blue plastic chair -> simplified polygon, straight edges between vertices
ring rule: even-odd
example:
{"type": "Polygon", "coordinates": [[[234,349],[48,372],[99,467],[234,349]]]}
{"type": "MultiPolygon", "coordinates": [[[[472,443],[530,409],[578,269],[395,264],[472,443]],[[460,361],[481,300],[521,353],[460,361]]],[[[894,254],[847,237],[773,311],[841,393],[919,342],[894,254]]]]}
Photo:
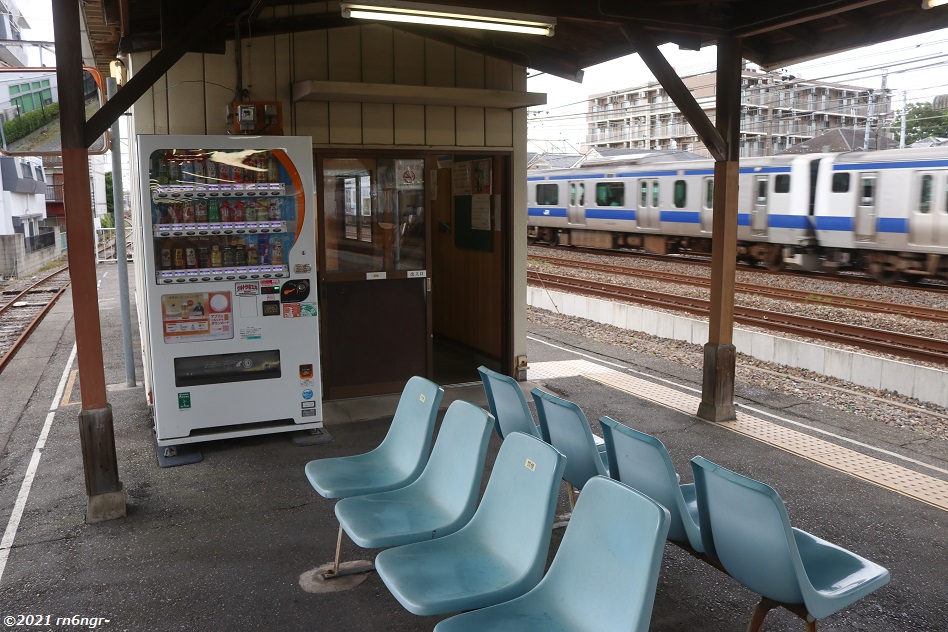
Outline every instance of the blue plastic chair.
{"type": "Polygon", "coordinates": [[[759,630],[768,611],[777,605],[802,605],[809,630],[816,630],[816,620],[829,616],[888,583],[890,574],[886,569],[847,550],[791,526],[785,506],[777,492],[763,483],[737,474],[698,456],[691,461],[694,472],[702,535],[706,551],[711,548],[728,573],[748,588],[762,596],[748,628],[750,632],[759,630]]]}
{"type": "Polygon", "coordinates": [[[456,616],[440,622],[434,632],[480,632],[501,630],[505,632],[596,632],[617,630],[644,632],[648,631],[669,521],[668,511],[657,503],[623,484],[598,475],[589,481],[580,497],[550,569],[540,583],[527,594],[508,602],[456,616]]]}
{"type": "Polygon", "coordinates": [[[697,504],[694,484],[680,484],[679,478],[666,448],[659,439],[631,428],[604,415],[600,420],[609,460],[612,465],[610,471],[613,477],[648,496],[667,508],[670,514],[669,540],[690,546],[695,552],[703,553],[704,549],[701,540],[697,504]]]}
{"type": "Polygon", "coordinates": [[[535,388],[531,391],[536,405],[542,435],[545,440],[568,458],[563,478],[567,483],[567,489],[571,508],[575,507],[575,490],[580,490],[591,477],[599,475],[609,476],[609,471],[600,454],[586,416],[576,404],[535,388]]]}
{"type": "Polygon", "coordinates": [[[441,537],[456,531],[469,522],[475,511],[482,480],[489,439],[494,420],[490,414],[473,404],[463,401],[454,401],[447,410],[427,464],[419,478],[405,488],[344,499],[335,504],[335,513],[343,529],[357,545],[366,548],[391,547],[441,537]]]}
{"type": "Polygon", "coordinates": [[[540,438],[541,434],[534,421],[527,402],[519,383],[511,377],[493,371],[481,365],[478,370],[485,388],[489,408],[495,419],[495,429],[501,440],[513,432],[522,432],[540,438]]]}
{"type": "Polygon", "coordinates": [[[470,522],[455,533],[436,539],[388,549],[377,554],[375,565],[379,575],[392,594],[410,612],[421,615],[433,615],[485,607],[516,598],[532,589],[541,579],[549,550],[552,520],[565,458],[549,445],[524,433],[511,433],[502,444],[481,502],[470,522]]]}
{"type": "Polygon", "coordinates": [[[428,456],[439,406],[444,392],[438,385],[418,375],[409,379],[404,388],[389,429],[382,443],[372,451],[359,455],[319,459],[306,463],[305,472],[308,480],[319,494],[327,498],[341,498],[396,489],[407,485],[417,479],[424,467],[428,456]]]}

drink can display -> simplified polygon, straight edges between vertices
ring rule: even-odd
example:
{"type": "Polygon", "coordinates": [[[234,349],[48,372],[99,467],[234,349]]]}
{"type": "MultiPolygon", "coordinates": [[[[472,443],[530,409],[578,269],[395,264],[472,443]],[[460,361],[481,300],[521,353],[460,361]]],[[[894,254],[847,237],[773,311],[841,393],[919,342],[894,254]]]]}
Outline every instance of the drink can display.
{"type": "Polygon", "coordinates": [[[267,221],[269,216],[269,210],[270,208],[268,199],[258,199],[255,204],[256,208],[256,216],[258,221],[267,221]]]}
{"type": "Polygon", "coordinates": [[[221,222],[229,223],[233,221],[233,216],[232,207],[230,202],[225,200],[220,205],[220,218],[221,222]]]}
{"type": "Polygon", "coordinates": [[[233,246],[228,245],[223,248],[223,266],[227,267],[235,265],[235,254],[233,246]]]}
{"type": "Polygon", "coordinates": [[[194,202],[194,218],[196,223],[208,223],[208,206],[206,201],[202,199],[194,202]]]}
{"type": "Polygon", "coordinates": [[[219,246],[215,244],[211,249],[210,259],[211,267],[222,267],[222,254],[219,246]]]}
{"type": "Polygon", "coordinates": [[[271,183],[279,183],[279,178],[278,163],[276,158],[272,155],[270,155],[267,164],[267,180],[271,183]]]}
{"type": "Polygon", "coordinates": [[[208,203],[208,221],[212,223],[217,223],[221,221],[220,210],[219,206],[220,204],[217,199],[211,199],[208,203]]]}
{"type": "Polygon", "coordinates": [[[270,265],[283,265],[283,242],[281,238],[277,236],[271,245],[270,252],[270,265]]]}
{"type": "Polygon", "coordinates": [[[180,163],[181,180],[184,182],[194,182],[192,162],[189,160],[185,160],[180,163]]]}
{"type": "Polygon", "coordinates": [[[242,244],[238,244],[234,246],[235,260],[235,266],[247,266],[247,260],[245,246],[242,244]]]}
{"type": "Polygon", "coordinates": [[[181,212],[180,203],[172,203],[168,205],[168,215],[169,223],[176,223],[181,221],[181,212]]]}
{"type": "Polygon", "coordinates": [[[253,222],[257,221],[257,207],[254,201],[248,201],[245,206],[244,213],[244,222],[253,222]]]}
{"type": "Polygon", "coordinates": [[[185,259],[184,250],[181,248],[174,248],[174,269],[185,269],[185,259]]]}
{"type": "Polygon", "coordinates": [[[200,246],[197,250],[197,255],[198,267],[203,269],[210,267],[210,248],[206,246],[200,246]]]}
{"type": "Polygon", "coordinates": [[[244,183],[244,169],[239,166],[231,166],[231,179],[236,183],[244,183]]]}
{"type": "Polygon", "coordinates": [[[245,222],[245,203],[241,200],[237,200],[233,206],[233,222],[245,222]]]}
{"type": "Polygon", "coordinates": [[[246,249],[246,253],[247,265],[252,266],[259,265],[259,261],[257,249],[257,245],[254,241],[250,241],[247,245],[246,249]]]}
{"type": "Polygon", "coordinates": [[[171,158],[168,162],[168,178],[170,183],[175,184],[179,182],[181,175],[180,164],[172,154],[171,158]]]}
{"type": "Polygon", "coordinates": [[[205,166],[204,157],[202,153],[201,155],[194,156],[194,158],[191,164],[193,175],[193,181],[202,183],[205,182],[205,166]]]}
{"type": "Polygon", "coordinates": [[[255,171],[254,173],[256,182],[261,183],[267,182],[268,174],[267,158],[261,154],[259,154],[254,157],[254,163],[255,171]]]}
{"type": "Polygon", "coordinates": [[[197,267],[197,258],[196,249],[193,247],[189,247],[185,249],[185,253],[186,269],[193,269],[197,267]]]}
{"type": "Polygon", "coordinates": [[[172,263],[171,248],[163,248],[161,251],[161,262],[160,266],[162,270],[168,270],[172,269],[172,263]]]}
{"type": "Polygon", "coordinates": [[[219,178],[219,163],[213,160],[207,159],[205,168],[207,179],[213,183],[219,178]]]}
{"type": "Polygon", "coordinates": [[[277,221],[281,220],[281,215],[280,204],[279,200],[271,199],[269,203],[268,219],[271,221],[277,221]]]}
{"type": "Polygon", "coordinates": [[[194,205],[192,201],[186,201],[181,206],[181,221],[186,224],[192,224],[195,222],[194,205]]]}
{"type": "Polygon", "coordinates": [[[258,236],[257,252],[258,260],[261,265],[265,265],[269,263],[269,237],[265,235],[258,236]]]}

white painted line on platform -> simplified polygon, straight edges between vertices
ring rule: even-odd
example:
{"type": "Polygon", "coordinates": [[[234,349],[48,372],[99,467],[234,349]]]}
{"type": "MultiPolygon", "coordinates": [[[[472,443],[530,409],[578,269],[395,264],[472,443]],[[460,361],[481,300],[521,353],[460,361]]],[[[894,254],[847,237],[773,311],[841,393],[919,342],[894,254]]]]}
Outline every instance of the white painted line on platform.
{"type": "Polygon", "coordinates": [[[49,432],[64,391],[66,382],[75,359],[77,351],[76,345],[74,344],[60,380],[44,424],[33,451],[32,456],[18,494],[9,520],[0,543],[0,580],[1,582],[5,568],[32,485],[49,432]]]}

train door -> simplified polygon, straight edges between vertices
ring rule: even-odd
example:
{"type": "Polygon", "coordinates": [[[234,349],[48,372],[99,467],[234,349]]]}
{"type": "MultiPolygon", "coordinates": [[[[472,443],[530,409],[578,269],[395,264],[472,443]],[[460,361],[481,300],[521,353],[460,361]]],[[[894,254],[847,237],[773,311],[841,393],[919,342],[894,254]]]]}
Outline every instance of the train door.
{"type": "Polygon", "coordinates": [[[938,211],[936,196],[937,189],[936,184],[940,178],[938,172],[920,172],[914,186],[914,197],[911,214],[909,230],[909,242],[914,245],[927,246],[938,245],[938,239],[936,232],[938,211]]]}
{"type": "Polygon", "coordinates": [[[755,180],[755,199],[752,212],[751,223],[752,234],[756,236],[762,236],[767,234],[768,224],[768,204],[769,182],[769,176],[757,176],[755,180]]]}
{"type": "Polygon", "coordinates": [[[703,233],[711,233],[713,224],[713,210],[714,188],[714,181],[713,177],[707,177],[703,179],[702,188],[703,193],[702,200],[702,204],[700,214],[700,231],[703,233]]]}
{"type": "Polygon", "coordinates": [[[572,225],[586,225],[585,192],[585,182],[581,181],[569,181],[568,186],[569,193],[568,204],[568,223],[572,225]]]}
{"type": "Polygon", "coordinates": [[[872,242],[876,241],[877,220],[876,197],[877,173],[860,173],[856,214],[854,225],[855,240],[861,242],[872,242]]]}
{"type": "Polygon", "coordinates": [[[639,191],[637,210],[637,224],[640,229],[644,229],[657,230],[661,227],[660,222],[660,192],[659,181],[656,179],[642,179],[638,181],[639,191]]]}

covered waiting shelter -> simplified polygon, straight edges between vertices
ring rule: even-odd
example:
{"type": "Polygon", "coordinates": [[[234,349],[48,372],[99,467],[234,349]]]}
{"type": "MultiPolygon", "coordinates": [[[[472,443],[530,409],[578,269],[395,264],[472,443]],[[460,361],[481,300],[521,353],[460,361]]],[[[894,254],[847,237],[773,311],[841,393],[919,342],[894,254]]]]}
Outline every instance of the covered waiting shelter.
{"type": "MultiPolygon", "coordinates": [[[[741,62],[745,58],[767,69],[892,39],[948,27],[948,7],[929,8],[937,0],[805,0],[789,3],[772,3],[753,0],[669,1],[599,0],[587,3],[558,0],[495,0],[436,2],[427,4],[548,16],[556,19],[554,35],[545,37],[411,24],[398,24],[398,30],[576,81],[582,80],[583,68],[634,52],[641,56],[716,159],[710,335],[705,350],[703,393],[698,415],[714,422],[733,418],[735,351],[732,340],[737,217],[737,192],[741,62]],[[690,50],[717,44],[717,122],[711,123],[657,47],[668,42],[690,50]]],[[[338,29],[353,23],[342,16],[337,3],[302,0],[208,0],[204,2],[133,0],[53,0],[62,125],[66,207],[75,209],[88,205],[87,148],[188,52],[223,53],[229,40],[253,36],[338,29]],[[150,50],[154,55],[89,122],[83,119],[80,28],[85,25],[99,68],[106,73],[113,58],[150,50]]],[[[80,425],[90,507],[101,500],[121,502],[112,431],[112,416],[106,397],[95,284],[92,226],[81,213],[67,214],[80,376],[83,387],[80,425]]]]}

